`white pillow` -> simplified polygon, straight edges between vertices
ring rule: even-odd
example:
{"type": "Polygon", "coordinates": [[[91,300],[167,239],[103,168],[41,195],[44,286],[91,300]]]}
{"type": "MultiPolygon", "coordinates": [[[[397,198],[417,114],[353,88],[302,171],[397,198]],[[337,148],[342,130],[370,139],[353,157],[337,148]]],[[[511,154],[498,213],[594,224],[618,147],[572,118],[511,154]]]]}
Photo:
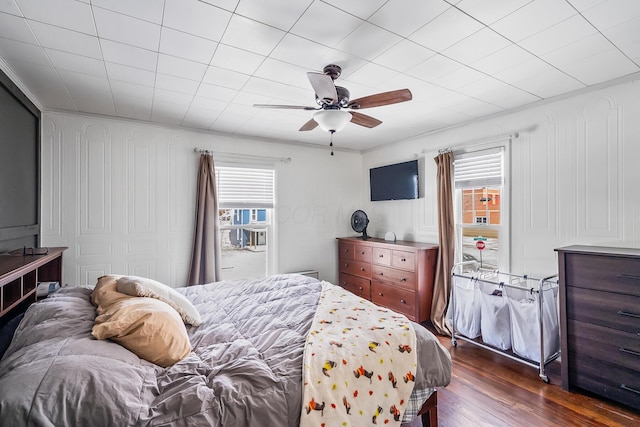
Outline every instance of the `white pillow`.
{"type": "Polygon", "coordinates": [[[176,310],[180,315],[185,323],[195,326],[201,325],[202,320],[196,308],[185,296],[168,286],[151,279],[134,276],[122,276],[117,281],[117,291],[132,296],[148,297],[155,298],[168,304],[176,310]]]}

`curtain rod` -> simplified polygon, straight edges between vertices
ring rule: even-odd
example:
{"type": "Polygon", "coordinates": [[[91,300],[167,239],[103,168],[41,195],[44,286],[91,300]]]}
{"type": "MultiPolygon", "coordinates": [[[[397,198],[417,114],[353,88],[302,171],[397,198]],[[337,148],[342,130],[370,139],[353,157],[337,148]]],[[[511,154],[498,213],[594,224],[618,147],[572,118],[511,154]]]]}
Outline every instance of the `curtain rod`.
{"type": "Polygon", "coordinates": [[[216,153],[213,151],[204,149],[194,148],[194,152],[200,154],[211,155],[215,155],[224,158],[229,158],[243,160],[255,160],[270,161],[286,163],[293,161],[291,157],[276,157],[253,155],[246,154],[228,153],[216,153]]]}
{"type": "MultiPolygon", "coordinates": [[[[465,143],[453,144],[455,145],[451,146],[437,150],[438,154],[442,154],[448,152],[452,152],[456,149],[470,146],[470,144],[477,145],[489,144],[495,142],[501,141],[507,139],[516,139],[520,136],[519,132],[513,132],[513,133],[502,135],[497,136],[483,139],[484,140],[469,141],[465,143]]],[[[428,150],[424,149],[421,153],[426,154],[428,150]]]]}

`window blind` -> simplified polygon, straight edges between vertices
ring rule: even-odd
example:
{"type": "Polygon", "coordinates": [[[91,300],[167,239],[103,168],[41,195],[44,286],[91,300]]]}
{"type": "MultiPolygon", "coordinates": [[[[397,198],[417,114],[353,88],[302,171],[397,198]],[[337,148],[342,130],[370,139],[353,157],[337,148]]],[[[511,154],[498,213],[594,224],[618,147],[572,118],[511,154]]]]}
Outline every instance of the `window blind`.
{"type": "Polygon", "coordinates": [[[454,184],[455,188],[473,188],[489,186],[499,186],[503,184],[503,148],[494,149],[456,155],[454,161],[454,184]]]}
{"type": "Polygon", "coordinates": [[[216,179],[218,203],[220,208],[273,208],[275,203],[274,186],[274,170],[270,169],[263,169],[232,167],[218,166],[216,169],[216,179]]]}

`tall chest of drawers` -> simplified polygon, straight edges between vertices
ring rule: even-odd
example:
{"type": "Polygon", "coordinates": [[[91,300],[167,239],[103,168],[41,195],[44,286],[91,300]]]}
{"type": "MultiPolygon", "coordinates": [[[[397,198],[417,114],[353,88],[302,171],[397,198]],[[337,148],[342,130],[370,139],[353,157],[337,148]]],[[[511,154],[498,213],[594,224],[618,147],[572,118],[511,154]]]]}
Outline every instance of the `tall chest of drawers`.
{"type": "Polygon", "coordinates": [[[438,246],[433,244],[402,241],[391,242],[380,239],[370,238],[366,240],[355,237],[338,238],[339,276],[338,285],[370,301],[403,314],[413,321],[420,322],[430,319],[431,305],[438,246]]]}
{"type": "Polygon", "coordinates": [[[630,406],[640,410],[640,250],[634,249],[587,246],[570,246],[558,249],[560,287],[561,349],[562,387],[566,389],[577,387],[630,406]]]}

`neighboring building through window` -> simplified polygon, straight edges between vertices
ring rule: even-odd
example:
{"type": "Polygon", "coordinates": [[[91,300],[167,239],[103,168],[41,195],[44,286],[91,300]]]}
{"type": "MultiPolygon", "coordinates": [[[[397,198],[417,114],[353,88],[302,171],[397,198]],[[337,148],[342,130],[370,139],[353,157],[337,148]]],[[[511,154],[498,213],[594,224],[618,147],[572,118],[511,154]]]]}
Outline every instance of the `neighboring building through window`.
{"type": "Polygon", "coordinates": [[[218,214],[221,236],[222,279],[229,280],[256,277],[264,277],[270,273],[271,255],[274,251],[272,239],[273,215],[275,200],[275,173],[273,169],[250,167],[240,167],[216,166],[216,179],[219,210],[218,214]]]}
{"type": "Polygon", "coordinates": [[[456,246],[457,262],[475,260],[482,263],[482,267],[493,269],[508,269],[508,238],[505,221],[508,217],[505,212],[505,204],[503,200],[505,192],[504,150],[503,147],[456,155],[454,162],[454,203],[456,215],[456,246]]]}

